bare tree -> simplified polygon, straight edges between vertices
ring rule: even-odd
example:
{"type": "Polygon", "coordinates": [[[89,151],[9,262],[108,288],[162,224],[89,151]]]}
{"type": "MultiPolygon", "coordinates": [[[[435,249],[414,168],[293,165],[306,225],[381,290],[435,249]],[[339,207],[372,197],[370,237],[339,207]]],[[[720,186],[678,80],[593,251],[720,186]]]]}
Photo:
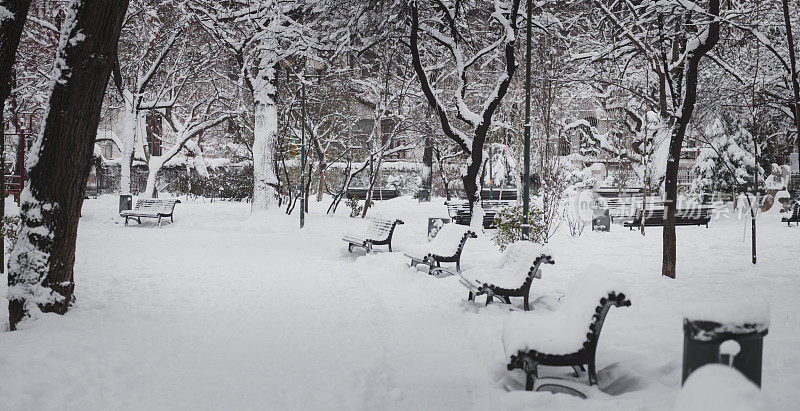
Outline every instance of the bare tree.
{"type": "Polygon", "coordinates": [[[482,213],[476,212],[475,205],[480,206],[480,178],[484,161],[484,146],[494,115],[507,91],[517,66],[515,55],[520,0],[512,0],[508,3],[496,1],[493,10],[485,10],[469,2],[454,2],[432,1],[432,6],[418,2],[411,2],[411,18],[410,47],[414,69],[419,79],[422,91],[440,121],[444,134],[454,142],[469,158],[462,179],[473,218],[472,225],[482,224],[482,213]],[[475,95],[480,82],[480,70],[488,67],[496,70],[494,87],[485,86],[486,96],[481,102],[475,95]],[[451,96],[453,106],[447,107],[441,90],[435,88],[447,84],[444,78],[454,76],[455,89],[451,96]],[[456,126],[456,120],[467,127],[471,132],[464,132],[456,126]],[[478,101],[479,112],[470,108],[470,102],[478,101]],[[428,39],[430,44],[421,46],[420,39],[428,39]],[[455,112],[455,119],[451,118],[449,112],[455,112]]]}

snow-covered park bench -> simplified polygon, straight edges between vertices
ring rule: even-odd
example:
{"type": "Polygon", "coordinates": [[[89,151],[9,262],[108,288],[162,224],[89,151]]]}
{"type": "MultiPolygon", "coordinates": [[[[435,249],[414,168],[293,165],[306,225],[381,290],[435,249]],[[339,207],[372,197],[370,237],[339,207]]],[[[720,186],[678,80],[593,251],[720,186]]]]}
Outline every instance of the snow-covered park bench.
{"type": "Polygon", "coordinates": [[[782,218],[782,222],[787,222],[787,226],[791,226],[791,222],[799,223],[797,224],[800,225],[800,202],[795,202],[793,205],[792,210],[792,214],[789,218],[785,217],[782,218]]]}
{"type": "Polygon", "coordinates": [[[460,281],[469,291],[468,300],[472,302],[478,295],[486,294],[486,305],[493,301],[493,296],[501,297],[510,305],[510,297],[522,297],[524,310],[529,310],[529,292],[533,279],[541,276],[539,269],[541,264],[555,264],[554,260],[546,249],[540,245],[527,241],[519,241],[508,245],[500,260],[494,264],[482,267],[476,267],[462,272],[460,281]]]}
{"type": "Polygon", "coordinates": [[[141,218],[154,218],[158,219],[158,225],[161,226],[162,218],[169,217],[171,222],[174,222],[173,214],[176,203],[181,201],[175,198],[169,199],[138,199],[133,210],[124,210],[119,213],[120,217],[125,217],[125,225],[128,225],[129,219],[134,219],[141,225],[141,218]]]}
{"type": "Polygon", "coordinates": [[[463,249],[467,239],[478,237],[469,227],[455,224],[445,224],[439,231],[430,243],[414,245],[410,247],[406,250],[405,255],[411,259],[411,265],[424,264],[430,267],[429,274],[437,274],[451,271],[441,268],[441,263],[455,263],[456,267],[456,272],[460,272],[460,260],[463,249]]]}
{"type": "Polygon", "coordinates": [[[584,365],[588,366],[589,385],[597,384],[596,365],[596,353],[598,342],[605,318],[610,308],[630,306],[631,302],[621,290],[622,286],[606,281],[597,271],[576,277],[567,291],[566,300],[558,306],[555,312],[536,317],[519,315],[505,321],[503,329],[503,344],[510,361],[507,366],[508,370],[521,369],[526,373],[526,390],[532,390],[538,375],[538,366],[571,366],[578,378],[578,369],[585,371],[584,365]]]}
{"type": "MultiPolygon", "coordinates": [[[[400,195],[399,191],[395,188],[374,188],[372,192],[372,201],[387,200],[396,198],[400,195]]],[[[348,188],[346,195],[347,198],[355,198],[359,200],[365,200],[369,191],[369,187],[365,188],[348,188]]]]}
{"type": "Polygon", "coordinates": [[[380,245],[387,245],[390,252],[392,251],[392,245],[391,243],[394,231],[398,224],[404,224],[400,219],[392,220],[377,218],[368,218],[365,222],[366,226],[354,232],[346,234],[342,239],[348,243],[348,251],[352,252],[354,247],[359,247],[364,249],[368,252],[372,251],[373,246],[380,245]]]}
{"type": "MultiPolygon", "coordinates": [[[[675,216],[675,226],[698,225],[705,225],[707,229],[711,218],[710,209],[702,207],[689,207],[691,208],[676,209],[675,216]]],[[[664,208],[655,208],[649,208],[642,212],[642,209],[637,209],[633,220],[625,222],[624,226],[632,229],[641,226],[643,213],[645,226],[659,226],[663,225],[664,217],[664,208]]]]}
{"type": "MultiPolygon", "coordinates": [[[[494,216],[503,208],[507,206],[511,206],[517,204],[516,200],[482,200],[481,202],[484,213],[483,224],[483,228],[494,228],[494,216]]],[[[457,200],[455,201],[449,201],[445,203],[448,209],[448,214],[456,224],[465,225],[470,225],[472,215],[470,211],[468,201],[457,200]]]]}

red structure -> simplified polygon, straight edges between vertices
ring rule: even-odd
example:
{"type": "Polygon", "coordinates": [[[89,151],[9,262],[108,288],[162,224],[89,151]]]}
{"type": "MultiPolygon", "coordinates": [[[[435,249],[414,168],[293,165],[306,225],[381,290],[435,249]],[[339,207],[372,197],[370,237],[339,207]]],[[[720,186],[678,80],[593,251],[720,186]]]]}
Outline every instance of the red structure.
{"type": "MultiPolygon", "coordinates": [[[[29,137],[33,137],[33,122],[34,114],[41,108],[38,108],[30,115],[28,129],[19,129],[14,133],[5,133],[5,136],[15,136],[19,138],[17,153],[17,164],[15,168],[18,170],[16,174],[5,174],[5,170],[3,170],[4,178],[4,192],[5,196],[12,193],[19,206],[21,200],[20,196],[25,184],[25,154],[29,137]]],[[[3,155],[5,155],[5,145],[3,148],[3,155]]]]}
{"type": "Polygon", "coordinates": [[[13,194],[19,206],[20,202],[20,196],[21,192],[24,188],[25,172],[25,147],[26,137],[30,134],[23,132],[18,133],[12,133],[6,134],[12,136],[16,135],[19,136],[18,163],[19,172],[16,174],[6,175],[4,172],[5,192],[6,195],[13,194]]]}

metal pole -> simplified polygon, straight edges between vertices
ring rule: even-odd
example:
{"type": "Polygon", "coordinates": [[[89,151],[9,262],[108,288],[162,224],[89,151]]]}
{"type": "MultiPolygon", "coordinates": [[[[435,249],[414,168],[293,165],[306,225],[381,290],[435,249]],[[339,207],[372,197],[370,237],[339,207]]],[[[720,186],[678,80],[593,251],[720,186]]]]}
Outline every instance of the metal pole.
{"type": "Polygon", "coordinates": [[[527,10],[527,16],[526,25],[527,33],[526,56],[526,69],[525,92],[526,99],[525,104],[524,144],[524,174],[523,197],[523,216],[522,239],[527,241],[530,237],[529,230],[529,220],[528,222],[530,202],[529,196],[530,190],[530,130],[531,84],[531,29],[532,7],[532,0],[527,0],[526,4],[527,10]]]}
{"type": "MultiPolygon", "coordinates": [[[[5,187],[6,183],[5,174],[5,131],[3,128],[2,133],[3,138],[2,145],[2,152],[0,155],[0,168],[2,171],[2,184],[0,184],[0,208],[0,228],[4,228],[5,212],[5,200],[6,196],[5,187]]],[[[5,248],[4,235],[2,231],[0,231],[0,248],[2,248],[2,253],[0,256],[0,274],[5,273],[5,248]]],[[[5,126],[0,120],[0,127],[5,127],[5,126]]]]}
{"type": "Polygon", "coordinates": [[[305,94],[305,84],[303,83],[301,87],[301,156],[300,201],[300,227],[304,228],[305,202],[305,177],[304,173],[305,167],[305,94]]]}
{"type": "Polygon", "coordinates": [[[489,150],[489,179],[490,187],[489,185],[490,195],[490,200],[493,200],[493,159],[492,146],[490,143],[489,150]]]}

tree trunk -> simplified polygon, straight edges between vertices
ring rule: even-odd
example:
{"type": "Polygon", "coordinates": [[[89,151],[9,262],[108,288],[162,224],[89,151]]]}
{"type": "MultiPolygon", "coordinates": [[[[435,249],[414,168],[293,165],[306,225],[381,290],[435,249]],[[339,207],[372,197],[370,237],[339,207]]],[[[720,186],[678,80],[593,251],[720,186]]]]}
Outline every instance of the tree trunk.
{"type": "Polygon", "coordinates": [[[681,126],[677,126],[673,130],[669,146],[670,156],[666,166],[665,181],[665,193],[663,231],[662,270],[662,275],[672,278],[676,277],[676,243],[675,220],[675,214],[677,198],[677,182],[681,148],[685,131],[685,127],[683,128],[684,132],[680,131],[681,126]]]}
{"type": "Polygon", "coordinates": [[[471,219],[470,226],[482,231],[483,225],[483,211],[481,204],[479,179],[483,163],[483,154],[482,150],[483,144],[481,140],[479,148],[472,151],[466,171],[462,176],[462,180],[465,192],[469,203],[469,207],[471,215],[471,219]]]}
{"type": "Polygon", "coordinates": [[[70,5],[62,34],[53,75],[54,81],[47,114],[42,133],[32,148],[30,155],[29,188],[22,193],[21,223],[18,241],[11,255],[8,292],[10,329],[15,330],[18,322],[38,308],[44,312],[66,313],[73,298],[74,285],[73,274],[77,229],[94,147],[102,102],[112,65],[122,24],[128,5],[128,0],[76,0],[70,5]]]}
{"type": "MultiPolygon", "coordinates": [[[[4,128],[2,120],[5,106],[5,101],[9,96],[11,88],[11,74],[15,60],[15,56],[30,4],[30,0],[1,0],[0,5],[12,14],[10,18],[0,18],[0,141],[5,141],[4,128]]],[[[3,143],[0,165],[3,175],[3,182],[0,186],[0,218],[5,218],[5,184],[4,180],[5,160],[5,146],[3,143]]],[[[4,237],[0,234],[0,246],[2,250],[0,265],[0,273],[5,273],[5,256],[4,237]]]]}
{"type": "MultiPolygon", "coordinates": [[[[254,90],[254,103],[255,117],[253,151],[254,179],[252,212],[270,209],[277,205],[278,188],[278,179],[274,164],[275,150],[277,141],[278,123],[278,116],[274,93],[269,92],[265,88],[254,90]]],[[[276,90],[273,86],[270,90],[276,90]]],[[[274,77],[270,80],[274,82],[274,77]]]]}
{"type": "Polygon", "coordinates": [[[426,137],[424,140],[425,147],[423,153],[423,159],[422,188],[428,190],[430,196],[431,194],[433,174],[432,170],[433,164],[433,144],[432,139],[426,137]]]}
{"type": "MultiPolygon", "coordinates": [[[[2,116],[5,101],[8,97],[10,93],[11,79],[11,75],[20,38],[26,19],[31,0],[0,0],[0,7],[4,7],[11,14],[10,18],[0,18],[0,116],[2,116]]],[[[0,136],[3,136],[3,127],[0,127],[0,136]]]]}
{"type": "MultiPolygon", "coordinates": [[[[119,147],[121,152],[120,167],[120,194],[128,194],[132,193],[132,167],[135,150],[137,125],[137,110],[133,103],[125,101],[125,111],[123,121],[123,127],[121,139],[122,147],[119,147]]],[[[129,93],[131,99],[137,98],[129,93]]]]}
{"type": "Polygon", "coordinates": [[[788,0],[782,0],[783,13],[788,47],[791,73],[790,73],[794,99],[794,103],[792,108],[794,115],[794,120],[796,128],[796,145],[798,153],[800,153],[800,85],[798,82],[798,73],[796,69],[796,60],[792,33],[791,28],[791,23],[789,11],[788,0]]]}
{"type": "Polygon", "coordinates": [[[316,202],[321,202],[323,197],[324,190],[325,184],[325,178],[324,171],[325,173],[326,164],[324,158],[320,158],[319,163],[319,175],[318,190],[316,198],[316,202]]]}
{"type": "MultiPolygon", "coordinates": [[[[671,136],[669,150],[670,156],[667,162],[665,177],[665,204],[664,215],[662,275],[672,278],[676,277],[676,247],[675,216],[677,196],[677,183],[681,149],[688,124],[691,119],[697,96],[697,84],[700,59],[715,46],[719,39],[720,21],[716,19],[709,23],[707,38],[689,55],[685,70],[685,86],[683,95],[681,112],[671,136]]],[[[709,5],[709,15],[714,16],[719,16],[719,0],[710,0],[709,5]]]]}

